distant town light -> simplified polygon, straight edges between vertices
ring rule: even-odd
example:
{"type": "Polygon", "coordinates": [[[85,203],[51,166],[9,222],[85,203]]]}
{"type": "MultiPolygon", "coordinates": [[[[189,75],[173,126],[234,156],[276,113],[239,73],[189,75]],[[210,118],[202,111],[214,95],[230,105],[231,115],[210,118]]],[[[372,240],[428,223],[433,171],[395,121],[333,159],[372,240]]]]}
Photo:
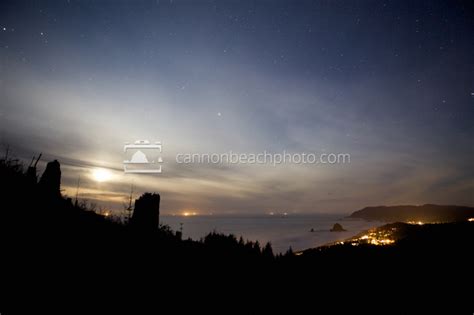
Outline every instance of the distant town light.
{"type": "Polygon", "coordinates": [[[197,212],[191,211],[186,211],[181,214],[186,217],[191,216],[196,216],[197,214],[197,212]]]}
{"type": "Polygon", "coordinates": [[[407,223],[409,224],[422,225],[425,223],[421,221],[408,221],[407,223]]]}

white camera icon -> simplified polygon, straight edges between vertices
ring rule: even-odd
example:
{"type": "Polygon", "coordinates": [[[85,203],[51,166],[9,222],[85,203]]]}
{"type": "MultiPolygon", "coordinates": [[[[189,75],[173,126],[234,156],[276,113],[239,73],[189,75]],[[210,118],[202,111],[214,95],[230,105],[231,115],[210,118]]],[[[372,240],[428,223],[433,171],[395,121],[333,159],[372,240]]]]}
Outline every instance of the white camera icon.
{"type": "Polygon", "coordinates": [[[163,160],[160,156],[162,152],[162,145],[160,141],[158,141],[153,144],[146,140],[136,140],[133,144],[127,143],[124,146],[124,154],[128,154],[133,152],[129,159],[123,160],[124,172],[127,173],[143,173],[147,174],[154,173],[161,173],[163,160]]]}

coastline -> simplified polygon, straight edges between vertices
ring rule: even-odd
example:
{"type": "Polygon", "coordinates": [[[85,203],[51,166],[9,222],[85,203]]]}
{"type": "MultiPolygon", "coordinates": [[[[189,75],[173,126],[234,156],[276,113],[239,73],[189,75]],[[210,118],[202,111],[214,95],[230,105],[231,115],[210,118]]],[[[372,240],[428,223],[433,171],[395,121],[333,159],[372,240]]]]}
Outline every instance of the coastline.
{"type": "Polygon", "coordinates": [[[174,230],[178,231],[183,228],[183,237],[198,240],[202,238],[207,234],[214,231],[226,234],[234,234],[238,239],[241,235],[244,240],[259,241],[260,244],[271,243],[275,253],[284,253],[291,247],[293,251],[301,251],[325,245],[350,238],[370,228],[381,226],[384,222],[371,221],[349,218],[345,215],[315,214],[304,215],[296,214],[292,214],[285,216],[256,215],[192,216],[161,216],[161,222],[168,225],[174,230]],[[330,230],[335,223],[340,223],[346,231],[342,232],[331,232],[330,230]]]}

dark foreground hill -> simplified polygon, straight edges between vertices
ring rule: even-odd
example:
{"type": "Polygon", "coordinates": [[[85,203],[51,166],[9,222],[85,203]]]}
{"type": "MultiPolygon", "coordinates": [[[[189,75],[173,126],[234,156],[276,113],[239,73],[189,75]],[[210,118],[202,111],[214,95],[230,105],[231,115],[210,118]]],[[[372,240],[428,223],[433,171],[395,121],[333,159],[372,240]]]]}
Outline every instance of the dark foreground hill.
{"type": "Polygon", "coordinates": [[[438,205],[427,204],[420,206],[407,205],[395,206],[387,206],[367,207],[354,212],[349,216],[352,218],[361,218],[367,220],[371,220],[389,222],[407,222],[411,221],[432,222],[447,222],[466,221],[470,218],[474,218],[474,207],[443,205],[438,205]]]}
{"type": "MultiPolygon", "coordinates": [[[[64,312],[83,306],[86,313],[97,313],[97,303],[104,304],[109,309],[131,303],[135,314],[137,308],[146,307],[147,312],[164,313],[163,307],[170,304],[174,310],[189,307],[221,314],[237,312],[247,314],[265,313],[284,304],[292,307],[292,314],[310,308],[316,312],[331,298],[344,299],[344,304],[353,309],[373,306],[373,299],[386,302],[391,311],[400,310],[406,314],[409,301],[426,308],[425,300],[420,297],[420,291],[428,295],[431,301],[472,311],[472,300],[469,292],[463,289],[474,281],[472,273],[473,224],[467,222],[463,225],[411,226],[418,237],[401,237],[386,247],[368,243],[355,246],[351,243],[315,249],[295,254],[290,251],[282,256],[274,256],[269,245],[263,247],[256,242],[247,242],[234,236],[211,233],[201,241],[183,240],[180,234],[158,224],[146,222],[146,213],[127,224],[116,223],[62,196],[60,192],[60,163],[54,162],[38,181],[35,169],[23,170],[21,165],[13,161],[0,160],[0,241],[0,277],[3,290],[0,300],[1,314],[30,313],[24,310],[33,307],[36,313],[64,312]]],[[[143,196],[144,211],[157,211],[158,194],[143,196]]],[[[148,218],[156,218],[155,212],[148,218]]]]}

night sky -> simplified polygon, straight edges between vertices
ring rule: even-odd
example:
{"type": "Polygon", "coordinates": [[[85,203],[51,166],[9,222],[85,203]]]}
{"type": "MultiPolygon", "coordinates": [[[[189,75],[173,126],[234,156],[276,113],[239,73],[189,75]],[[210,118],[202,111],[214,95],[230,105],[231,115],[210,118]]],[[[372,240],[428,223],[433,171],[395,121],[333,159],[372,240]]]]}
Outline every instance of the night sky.
{"type": "Polygon", "coordinates": [[[33,155],[43,151],[43,161],[59,159],[62,164],[64,193],[73,197],[77,179],[81,175],[80,197],[120,211],[133,182],[137,194],[148,191],[161,193],[163,213],[178,213],[190,208],[200,213],[347,212],[371,205],[418,204],[428,203],[474,205],[474,5],[469,1],[170,1],[2,1],[0,5],[0,139],[3,150],[8,145],[17,157],[29,161],[33,155]],[[240,152],[330,152],[351,154],[351,163],[342,165],[177,165],[173,158],[177,152],[225,152],[229,150],[240,152]],[[122,170],[123,144],[137,139],[160,140],[163,144],[164,172],[158,175],[125,175],[122,170]],[[91,178],[90,172],[98,166],[114,172],[111,181],[99,183],[91,178]]]}

